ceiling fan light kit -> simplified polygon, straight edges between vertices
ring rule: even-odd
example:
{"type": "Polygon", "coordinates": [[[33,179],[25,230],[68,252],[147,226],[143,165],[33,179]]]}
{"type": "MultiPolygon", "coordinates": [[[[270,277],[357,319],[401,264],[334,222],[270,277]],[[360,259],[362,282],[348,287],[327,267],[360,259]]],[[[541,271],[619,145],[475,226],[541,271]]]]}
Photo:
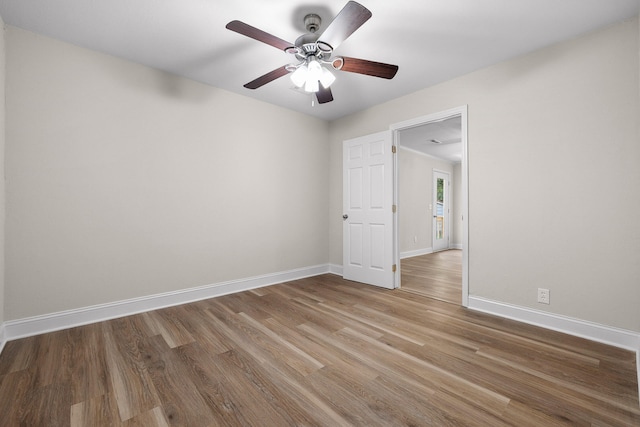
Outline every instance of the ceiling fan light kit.
{"type": "Polygon", "coordinates": [[[313,56],[312,56],[303,63],[299,64],[291,74],[290,77],[293,83],[299,88],[303,87],[306,92],[314,93],[319,91],[319,83],[327,90],[335,80],[335,76],[327,69],[321,65],[319,61],[313,56]]]}
{"type": "Polygon", "coordinates": [[[240,21],[230,21],[225,28],[283,50],[295,57],[298,63],[280,67],[244,85],[248,89],[256,89],[272,81],[289,73],[291,81],[297,87],[316,96],[318,103],[322,104],[333,101],[333,97],[330,87],[337,77],[327,68],[330,67],[337,71],[343,71],[389,79],[394,78],[399,66],[360,59],[337,56],[332,58],[333,51],[356,30],[372,16],[371,12],[357,2],[349,1],[324,31],[321,35],[316,34],[322,22],[321,17],[316,14],[309,14],[304,17],[305,28],[310,32],[301,36],[292,44],[240,21]]]}

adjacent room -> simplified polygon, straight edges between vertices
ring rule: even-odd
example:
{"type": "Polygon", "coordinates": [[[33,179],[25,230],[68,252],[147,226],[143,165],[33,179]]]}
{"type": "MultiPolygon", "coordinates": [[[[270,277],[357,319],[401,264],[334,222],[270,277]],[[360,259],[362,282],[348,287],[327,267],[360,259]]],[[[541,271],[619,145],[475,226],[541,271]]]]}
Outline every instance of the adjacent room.
{"type": "Polygon", "coordinates": [[[401,263],[400,287],[405,290],[456,304],[462,304],[463,193],[462,178],[462,115],[454,115],[448,118],[433,121],[398,132],[396,140],[399,148],[397,166],[398,172],[399,214],[399,226],[398,237],[401,263]]]}
{"type": "Polygon", "coordinates": [[[163,1],[0,0],[0,364],[0,424],[10,426],[399,425],[468,426],[639,425],[640,299],[640,33],[638,0],[523,0],[399,2],[329,0],[318,3],[202,0],[163,1]]]}

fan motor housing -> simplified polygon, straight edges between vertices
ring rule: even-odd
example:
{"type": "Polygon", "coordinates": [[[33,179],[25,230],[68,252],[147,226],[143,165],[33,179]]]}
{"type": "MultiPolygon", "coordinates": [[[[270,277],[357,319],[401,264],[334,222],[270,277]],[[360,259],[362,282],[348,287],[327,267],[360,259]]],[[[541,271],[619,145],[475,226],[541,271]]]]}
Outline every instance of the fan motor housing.
{"type": "Polygon", "coordinates": [[[313,33],[317,32],[320,27],[322,21],[320,16],[312,13],[313,14],[308,14],[304,17],[304,21],[305,27],[306,28],[308,32],[313,33]]]}

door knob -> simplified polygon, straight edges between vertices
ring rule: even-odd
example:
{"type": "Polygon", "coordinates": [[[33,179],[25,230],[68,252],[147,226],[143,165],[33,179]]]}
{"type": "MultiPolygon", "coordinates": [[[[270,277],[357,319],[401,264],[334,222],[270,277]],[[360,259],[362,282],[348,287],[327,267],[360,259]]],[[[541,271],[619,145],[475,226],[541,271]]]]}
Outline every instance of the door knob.
{"type": "Polygon", "coordinates": [[[345,220],[348,219],[348,215],[346,214],[345,213],[342,217],[344,221],[345,220]]]}

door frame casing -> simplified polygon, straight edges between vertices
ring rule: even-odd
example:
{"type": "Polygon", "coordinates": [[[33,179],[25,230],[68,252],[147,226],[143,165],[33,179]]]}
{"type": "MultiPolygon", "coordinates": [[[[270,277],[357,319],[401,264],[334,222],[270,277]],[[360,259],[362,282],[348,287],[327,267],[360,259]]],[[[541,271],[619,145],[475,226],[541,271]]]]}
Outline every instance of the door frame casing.
{"type": "MultiPolygon", "coordinates": [[[[462,147],[461,178],[462,204],[461,208],[462,224],[462,306],[468,307],[469,301],[469,199],[468,172],[468,105],[462,106],[439,112],[392,124],[388,127],[392,132],[393,143],[397,152],[398,140],[398,133],[403,130],[412,128],[433,122],[440,121],[456,116],[461,116],[461,137],[462,147]]],[[[399,288],[401,275],[399,241],[399,228],[398,215],[393,216],[393,241],[394,263],[398,266],[395,273],[395,286],[399,288]]],[[[393,159],[393,202],[400,210],[399,199],[399,186],[398,157],[396,154],[393,159]]]]}

